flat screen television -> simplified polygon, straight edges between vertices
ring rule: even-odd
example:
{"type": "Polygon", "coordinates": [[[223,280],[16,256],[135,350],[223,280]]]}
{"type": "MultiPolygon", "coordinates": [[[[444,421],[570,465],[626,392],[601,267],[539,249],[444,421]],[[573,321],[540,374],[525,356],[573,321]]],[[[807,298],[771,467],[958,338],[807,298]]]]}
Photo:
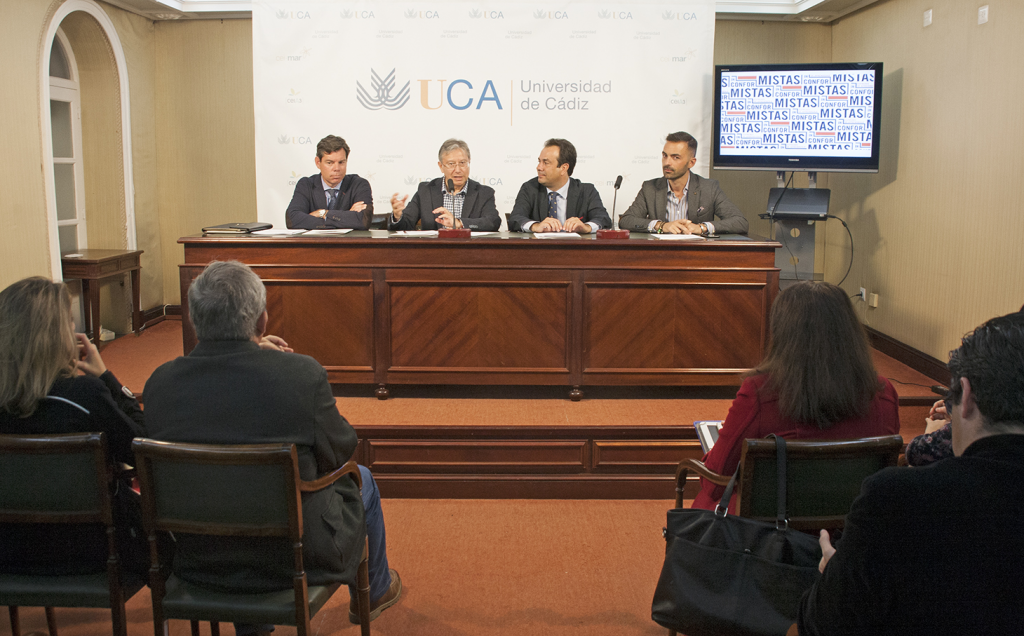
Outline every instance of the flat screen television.
{"type": "Polygon", "coordinates": [[[720,169],[825,172],[878,172],[883,63],[828,63],[822,64],[722,65],[715,67],[715,92],[712,149],[714,168],[720,169]]]}

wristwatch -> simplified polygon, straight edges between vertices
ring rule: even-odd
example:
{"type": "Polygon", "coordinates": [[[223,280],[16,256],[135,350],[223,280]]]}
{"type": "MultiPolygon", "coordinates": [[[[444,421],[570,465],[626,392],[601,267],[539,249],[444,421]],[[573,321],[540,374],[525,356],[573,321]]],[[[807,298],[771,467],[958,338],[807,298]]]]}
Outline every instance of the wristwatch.
{"type": "Polygon", "coordinates": [[[701,236],[707,237],[710,233],[708,229],[708,227],[706,223],[700,223],[701,232],[701,236]]]}
{"type": "Polygon", "coordinates": [[[665,223],[664,221],[660,221],[655,225],[654,232],[654,233],[661,234],[663,233],[663,230],[665,223]]]}
{"type": "Polygon", "coordinates": [[[321,219],[325,219],[326,218],[327,210],[322,208],[320,216],[321,219]]]}

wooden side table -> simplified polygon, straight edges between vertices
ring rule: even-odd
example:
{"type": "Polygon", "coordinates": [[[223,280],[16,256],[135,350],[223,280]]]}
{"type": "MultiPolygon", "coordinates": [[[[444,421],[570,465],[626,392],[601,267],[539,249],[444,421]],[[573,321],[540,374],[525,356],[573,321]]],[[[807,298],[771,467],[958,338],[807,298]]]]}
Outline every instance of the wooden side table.
{"type": "Polygon", "coordinates": [[[63,279],[81,279],[84,297],[89,301],[84,309],[85,331],[98,346],[100,342],[100,280],[129,272],[133,301],[132,330],[138,334],[142,326],[140,283],[140,258],[142,250],[133,251],[106,249],[85,249],[61,255],[63,279]]]}

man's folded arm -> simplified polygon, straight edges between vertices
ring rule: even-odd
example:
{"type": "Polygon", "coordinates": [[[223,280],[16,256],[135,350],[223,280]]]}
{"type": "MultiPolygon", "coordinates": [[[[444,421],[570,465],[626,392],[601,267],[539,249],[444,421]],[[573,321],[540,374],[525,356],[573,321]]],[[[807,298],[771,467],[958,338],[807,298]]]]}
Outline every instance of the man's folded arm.
{"type": "Polygon", "coordinates": [[[509,231],[516,232],[525,232],[523,225],[533,221],[530,215],[533,206],[533,202],[529,196],[530,182],[528,182],[521,187],[510,215],[509,224],[509,231]]]}
{"type": "Polygon", "coordinates": [[[648,216],[648,211],[642,187],[634,201],[625,212],[619,216],[619,228],[631,231],[647,231],[651,219],[648,216]]]}
{"type": "Polygon", "coordinates": [[[744,234],[748,233],[749,225],[747,220],[737,206],[736,206],[729,200],[721,189],[716,184],[714,203],[714,213],[718,220],[713,221],[716,233],[721,234],[725,233],[744,234]]]}
{"type": "Polygon", "coordinates": [[[493,190],[489,188],[485,191],[481,188],[483,198],[480,217],[462,217],[463,226],[471,229],[475,231],[496,231],[500,229],[501,219],[495,204],[495,194],[493,190]]]}

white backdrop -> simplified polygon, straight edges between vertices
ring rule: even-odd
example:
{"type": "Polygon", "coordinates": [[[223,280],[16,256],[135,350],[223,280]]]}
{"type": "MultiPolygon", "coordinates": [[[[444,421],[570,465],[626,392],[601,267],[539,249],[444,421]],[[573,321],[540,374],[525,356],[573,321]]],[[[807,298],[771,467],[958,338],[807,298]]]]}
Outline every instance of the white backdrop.
{"type": "Polygon", "coordinates": [[[472,149],[471,178],[495,188],[499,213],[510,212],[521,183],[535,176],[536,159],[547,137],[563,137],[572,141],[580,155],[573,176],[596,185],[610,214],[615,175],[624,175],[617,208],[620,214],[632,202],[643,180],[661,176],[660,154],[666,133],[687,130],[699,140],[697,172],[707,175],[713,90],[714,0],[678,0],[673,3],[464,1],[414,2],[340,2],[300,0],[258,0],[253,3],[253,51],[258,219],[284,228],[284,213],[298,178],[318,172],[313,162],[316,142],[328,133],[343,136],[352,148],[348,170],[371,181],[376,212],[388,212],[391,193],[414,194],[416,183],[442,175],[437,166],[437,148],[449,136],[464,139],[472,149]]]}

